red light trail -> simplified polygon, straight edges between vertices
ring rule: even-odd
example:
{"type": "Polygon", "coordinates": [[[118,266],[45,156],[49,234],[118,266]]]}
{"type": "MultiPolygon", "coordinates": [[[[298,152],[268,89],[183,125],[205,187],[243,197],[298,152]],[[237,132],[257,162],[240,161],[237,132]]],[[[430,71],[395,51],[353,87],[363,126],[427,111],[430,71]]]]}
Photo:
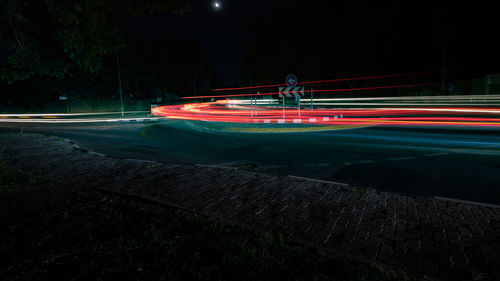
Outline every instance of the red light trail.
{"type": "Polygon", "coordinates": [[[256,127],[260,124],[296,124],[327,125],[331,126],[340,125],[371,126],[455,126],[500,128],[500,119],[490,115],[500,115],[500,108],[445,107],[379,108],[362,109],[350,108],[308,109],[288,108],[284,110],[277,107],[255,106],[242,105],[242,101],[234,100],[224,100],[215,102],[156,107],[151,110],[154,115],[167,117],[173,119],[230,123],[254,123],[256,127]]]}
{"type": "MultiPolygon", "coordinates": [[[[325,80],[321,80],[295,83],[298,85],[314,84],[325,83],[340,82],[347,81],[368,80],[400,77],[418,75],[424,75],[438,72],[442,71],[431,71],[429,72],[418,72],[398,74],[379,75],[375,76],[358,77],[350,78],[341,78],[325,80]]],[[[276,87],[287,86],[287,84],[274,84],[272,85],[265,85],[245,87],[227,88],[216,89],[212,89],[213,92],[225,91],[246,90],[263,88],[276,87]]]]}
{"type": "MultiPolygon", "coordinates": [[[[429,83],[425,84],[413,84],[399,85],[377,86],[372,87],[352,88],[334,89],[314,90],[314,92],[341,92],[356,91],[375,90],[386,89],[401,88],[418,87],[433,86],[440,85],[440,83],[429,83]]],[[[270,93],[247,94],[249,93],[243,94],[219,95],[199,96],[182,97],[181,99],[189,99],[210,98],[219,98],[238,97],[242,97],[246,96],[250,97],[261,96],[276,95],[280,92],[269,92],[270,93]]],[[[311,92],[311,90],[304,90],[305,94],[311,92]]]]}

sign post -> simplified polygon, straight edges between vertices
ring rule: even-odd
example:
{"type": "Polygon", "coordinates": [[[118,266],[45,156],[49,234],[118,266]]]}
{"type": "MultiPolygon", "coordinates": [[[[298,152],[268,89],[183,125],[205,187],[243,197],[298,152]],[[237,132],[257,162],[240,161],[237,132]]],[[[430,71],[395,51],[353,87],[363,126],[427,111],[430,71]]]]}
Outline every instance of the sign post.
{"type": "Polygon", "coordinates": [[[61,101],[65,101],[67,107],[67,111],[68,115],[70,112],[70,108],[68,95],[61,95],[60,97],[59,95],[59,100],[61,101]]]}
{"type": "MultiPolygon", "coordinates": [[[[288,91],[296,85],[298,81],[297,77],[293,74],[289,74],[286,78],[286,84],[288,85],[287,90],[288,91]]],[[[283,100],[283,122],[285,119],[285,97],[288,95],[281,94],[283,88],[280,88],[280,95],[282,96],[283,100]]]]}
{"type": "Polygon", "coordinates": [[[298,96],[295,96],[298,107],[298,115],[300,118],[301,114],[301,99],[300,95],[296,95],[298,96]]]}
{"type": "Polygon", "coordinates": [[[314,109],[314,105],[313,100],[314,94],[312,86],[311,88],[310,92],[311,90],[310,96],[311,94],[311,111],[315,110],[314,109]]]}
{"type": "Polygon", "coordinates": [[[117,61],[118,77],[119,87],[119,91],[121,106],[121,112],[122,118],[124,117],[124,113],[123,98],[122,88],[121,79],[120,68],[119,55],[117,52],[117,61]]]}
{"type": "Polygon", "coordinates": [[[288,97],[295,97],[298,102],[299,118],[300,116],[300,98],[305,96],[304,95],[305,91],[304,92],[304,87],[298,87],[291,86],[287,87],[280,87],[279,90],[279,96],[283,98],[283,120],[285,117],[285,98],[288,97]]]}
{"type": "Polygon", "coordinates": [[[285,98],[283,95],[283,120],[285,120],[285,98]]]}
{"type": "Polygon", "coordinates": [[[485,94],[488,95],[490,94],[490,89],[492,83],[493,85],[493,76],[491,75],[486,75],[486,90],[485,94]]]}

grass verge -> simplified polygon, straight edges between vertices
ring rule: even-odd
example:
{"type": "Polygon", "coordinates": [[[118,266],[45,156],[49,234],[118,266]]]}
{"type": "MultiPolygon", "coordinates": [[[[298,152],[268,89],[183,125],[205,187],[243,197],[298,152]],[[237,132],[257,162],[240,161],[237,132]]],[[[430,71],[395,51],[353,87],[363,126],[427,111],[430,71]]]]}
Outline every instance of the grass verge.
{"type": "Polygon", "coordinates": [[[341,258],[291,244],[280,236],[256,231],[162,206],[133,199],[107,195],[94,190],[88,190],[83,183],[71,184],[40,183],[0,165],[0,242],[0,280],[222,280],[414,280],[414,278],[367,264],[341,258]]]}

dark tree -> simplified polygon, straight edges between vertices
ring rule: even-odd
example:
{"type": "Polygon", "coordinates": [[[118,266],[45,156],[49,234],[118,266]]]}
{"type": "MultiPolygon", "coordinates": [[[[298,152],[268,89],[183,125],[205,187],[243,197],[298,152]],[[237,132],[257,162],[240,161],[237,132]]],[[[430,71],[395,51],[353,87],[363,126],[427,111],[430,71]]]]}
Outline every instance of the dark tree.
{"type": "Polygon", "coordinates": [[[122,13],[131,13],[136,16],[149,12],[164,11],[183,12],[190,9],[184,0],[155,1],[149,0],[142,1],[90,0],[61,0],[41,1],[1,0],[0,5],[0,45],[8,50],[9,54],[6,62],[0,67],[0,78],[10,82],[27,79],[34,76],[66,77],[70,72],[81,71],[95,74],[102,66],[102,57],[115,52],[124,47],[121,30],[113,18],[122,13]]]}

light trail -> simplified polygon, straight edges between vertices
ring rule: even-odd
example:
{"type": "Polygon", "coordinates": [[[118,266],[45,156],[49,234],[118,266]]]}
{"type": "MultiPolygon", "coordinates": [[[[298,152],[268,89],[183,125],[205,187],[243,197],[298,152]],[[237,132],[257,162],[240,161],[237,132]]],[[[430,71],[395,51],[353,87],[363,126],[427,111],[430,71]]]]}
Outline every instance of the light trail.
{"type": "MultiPolygon", "coordinates": [[[[370,106],[402,106],[400,105],[409,106],[500,106],[500,103],[412,103],[414,104],[408,103],[353,103],[326,103],[320,102],[318,103],[314,102],[314,105],[318,106],[323,105],[331,105],[342,106],[347,105],[370,106]]],[[[302,105],[309,105],[312,103],[308,102],[303,102],[302,105]]]]}
{"type": "MultiPolygon", "coordinates": [[[[362,91],[371,90],[389,89],[402,88],[418,87],[435,86],[440,85],[440,83],[427,83],[423,84],[413,84],[397,85],[377,86],[371,87],[349,88],[333,89],[313,90],[314,93],[337,92],[362,91]]],[[[265,96],[281,94],[278,92],[269,92],[267,93],[260,93],[254,94],[250,93],[242,94],[218,95],[195,96],[183,97],[180,99],[189,99],[212,98],[217,98],[240,97],[248,97],[265,96]]],[[[310,90],[304,90],[305,93],[309,93],[313,91],[310,90]]]]}
{"type": "Polygon", "coordinates": [[[500,108],[462,107],[427,107],[363,108],[338,108],[308,109],[288,108],[284,110],[277,107],[268,107],[256,105],[251,106],[243,105],[245,101],[231,100],[224,100],[215,102],[158,107],[151,109],[154,115],[167,117],[173,119],[229,123],[246,123],[263,124],[303,124],[326,125],[330,126],[337,125],[374,126],[447,126],[480,127],[500,128],[500,118],[490,116],[500,114],[500,108]]]}
{"type": "Polygon", "coordinates": [[[103,119],[86,118],[78,119],[27,119],[29,118],[23,119],[0,119],[0,123],[33,123],[54,124],[60,124],[83,123],[94,123],[117,122],[131,122],[136,121],[134,122],[155,121],[161,119],[157,117],[149,118],[143,117],[145,118],[125,118],[103,119]]]}
{"type": "Polygon", "coordinates": [[[128,114],[134,114],[141,115],[141,117],[129,117],[125,118],[119,117],[112,117],[108,115],[121,115],[121,112],[110,112],[88,113],[48,113],[40,114],[36,113],[32,114],[27,113],[23,114],[0,114],[0,123],[39,123],[48,124],[67,123],[65,124],[74,123],[93,123],[116,122],[134,122],[153,121],[161,118],[155,117],[145,117],[146,113],[151,113],[148,111],[129,111],[123,113],[128,114]],[[100,118],[96,118],[96,116],[104,116],[100,118]]]}
{"type": "MultiPolygon", "coordinates": [[[[442,71],[431,71],[429,72],[418,72],[398,74],[379,75],[373,76],[358,77],[350,78],[340,78],[334,79],[322,80],[303,82],[296,83],[296,85],[316,84],[325,83],[340,82],[347,81],[370,80],[389,78],[400,77],[419,75],[423,75],[440,72],[442,71]]],[[[244,90],[255,89],[275,87],[288,86],[287,84],[271,84],[269,85],[252,86],[246,87],[227,88],[215,89],[211,90],[215,92],[223,91],[227,91],[244,90]]]]}
{"type": "MultiPolygon", "coordinates": [[[[98,113],[45,113],[41,114],[35,113],[29,114],[31,113],[15,114],[0,114],[0,118],[13,117],[50,117],[55,116],[62,117],[83,116],[87,116],[108,115],[117,115],[122,113],[120,112],[100,112],[98,113]]],[[[129,111],[123,113],[127,114],[149,113],[147,112],[149,111],[129,111]]]]}
{"type": "MultiPolygon", "coordinates": [[[[478,100],[476,99],[485,100],[500,100],[500,95],[451,95],[449,96],[415,96],[393,97],[373,97],[351,98],[316,98],[312,100],[315,101],[362,101],[383,100],[449,100],[453,100],[457,99],[462,100],[478,100]]],[[[304,100],[310,100],[309,98],[304,100]]]]}

